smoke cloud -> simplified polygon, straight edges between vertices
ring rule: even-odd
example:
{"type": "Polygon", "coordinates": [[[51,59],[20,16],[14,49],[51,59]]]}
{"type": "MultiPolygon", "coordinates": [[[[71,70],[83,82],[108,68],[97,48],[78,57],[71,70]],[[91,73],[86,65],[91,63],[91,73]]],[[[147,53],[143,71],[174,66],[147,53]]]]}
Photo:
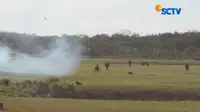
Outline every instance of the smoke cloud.
{"type": "Polygon", "coordinates": [[[69,75],[73,72],[79,67],[81,55],[81,46],[78,44],[73,44],[65,39],[59,38],[57,39],[51,43],[50,48],[45,50],[37,46],[39,45],[34,44],[31,46],[35,49],[37,48],[38,53],[34,55],[31,55],[27,53],[17,52],[15,51],[15,56],[9,55],[14,51],[8,47],[7,45],[2,45],[1,43],[0,50],[0,71],[3,72],[10,72],[18,74],[26,74],[43,75],[47,76],[49,75],[53,76],[62,75],[69,75]]]}

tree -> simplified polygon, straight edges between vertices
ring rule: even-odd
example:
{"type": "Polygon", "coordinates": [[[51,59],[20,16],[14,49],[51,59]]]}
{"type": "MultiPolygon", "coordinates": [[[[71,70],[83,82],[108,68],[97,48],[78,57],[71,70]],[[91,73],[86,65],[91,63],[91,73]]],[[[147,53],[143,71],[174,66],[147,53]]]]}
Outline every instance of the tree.
{"type": "Polygon", "coordinates": [[[171,32],[167,32],[156,34],[151,34],[142,36],[129,30],[122,30],[118,32],[111,35],[103,34],[98,34],[93,36],[81,35],[67,35],[65,34],[61,36],[42,36],[16,33],[12,32],[0,32],[0,42],[12,49],[13,51],[27,54],[34,56],[42,52],[42,51],[51,49],[52,47],[51,45],[58,39],[62,38],[63,40],[69,43],[69,47],[71,51],[80,51],[84,56],[106,58],[104,57],[121,58],[137,58],[135,59],[141,58],[146,59],[144,58],[153,59],[183,59],[181,58],[190,59],[196,59],[199,51],[191,50],[190,46],[192,46],[196,49],[200,49],[200,32],[195,30],[184,32],[178,32],[176,31],[172,33],[171,32]],[[83,51],[79,49],[80,47],[85,49],[83,51]],[[190,48],[190,50],[186,49],[190,48]]]}

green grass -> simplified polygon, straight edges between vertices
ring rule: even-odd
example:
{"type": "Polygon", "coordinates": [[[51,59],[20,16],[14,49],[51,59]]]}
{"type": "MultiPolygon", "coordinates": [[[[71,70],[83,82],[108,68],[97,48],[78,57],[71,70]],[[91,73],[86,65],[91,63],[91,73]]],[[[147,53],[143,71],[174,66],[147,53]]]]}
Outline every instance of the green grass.
{"type": "MultiPolygon", "coordinates": [[[[130,87],[152,88],[170,88],[175,90],[179,89],[200,91],[200,66],[196,66],[200,63],[199,62],[189,61],[195,65],[191,65],[191,70],[187,74],[184,70],[184,66],[178,64],[185,63],[180,61],[151,61],[155,64],[147,67],[135,63],[130,69],[126,63],[127,60],[105,60],[89,60],[85,61],[81,64],[80,68],[71,75],[62,77],[61,80],[74,81],[81,81],[83,84],[83,86],[104,87],[130,87]],[[98,63],[103,71],[98,74],[92,73],[94,65],[98,63]],[[110,70],[106,72],[103,62],[114,62],[117,64],[111,64],[110,70]],[[131,76],[127,74],[130,71],[135,73],[131,76]],[[161,65],[158,64],[161,63],[161,65]]],[[[101,112],[105,111],[106,112],[142,112],[200,112],[199,102],[185,101],[187,102],[162,102],[144,101],[146,102],[138,101],[110,101],[88,100],[82,100],[50,99],[28,98],[10,98],[0,97],[0,101],[4,102],[7,112],[61,112],[68,111],[75,112],[79,111],[84,112],[95,112],[93,111],[101,112]]],[[[43,77],[35,77],[29,76],[25,77],[19,76],[1,76],[1,78],[5,77],[10,78],[14,80],[33,79],[38,79],[43,77]]]]}
{"type": "Polygon", "coordinates": [[[3,98],[0,97],[2,99],[0,100],[4,102],[5,111],[8,112],[199,112],[200,110],[200,103],[198,102],[187,101],[183,102],[163,102],[149,101],[151,102],[145,101],[117,101],[89,100],[84,100],[64,99],[50,99],[30,98],[7,98],[3,97],[3,98]]]}
{"type": "Polygon", "coordinates": [[[104,66],[100,65],[102,72],[98,74],[92,73],[92,67],[95,65],[91,64],[83,64],[77,72],[70,76],[63,77],[62,79],[65,80],[73,81],[77,80],[83,82],[84,85],[91,86],[129,86],[150,87],[163,87],[184,88],[200,88],[200,66],[194,66],[196,65],[191,66],[191,70],[189,72],[185,72],[184,70],[184,66],[176,65],[151,65],[147,67],[145,66],[138,65],[134,65],[130,68],[129,69],[128,65],[122,64],[116,64],[111,65],[110,71],[106,71],[104,66]],[[130,71],[134,73],[135,74],[131,76],[127,74],[130,71]]]}
{"type": "MultiPolygon", "coordinates": [[[[104,59],[91,59],[83,62],[80,66],[80,68],[71,75],[65,76],[61,78],[62,80],[73,81],[81,81],[84,85],[85,86],[111,86],[109,87],[116,86],[135,86],[148,88],[151,87],[157,88],[156,87],[169,87],[177,89],[183,88],[188,89],[200,89],[200,66],[196,65],[191,65],[191,69],[189,72],[185,72],[184,69],[184,65],[171,65],[169,64],[178,63],[183,63],[183,61],[169,61],[163,60],[159,61],[155,60],[150,60],[150,61],[158,63],[167,63],[168,65],[156,65],[158,64],[147,66],[149,67],[143,66],[139,64],[134,64],[130,69],[127,64],[111,64],[110,70],[106,71],[104,66],[104,62],[117,62],[115,63],[122,62],[124,63],[128,61],[123,59],[119,60],[113,59],[108,60],[104,59]],[[93,71],[93,67],[98,63],[99,63],[102,70],[102,72],[98,74],[92,73],[93,71]],[[134,73],[133,77],[127,74],[130,71],[134,73]]],[[[9,75],[7,76],[0,76],[0,78],[9,78],[13,80],[35,79],[41,79],[45,77],[42,77],[25,75],[27,76],[15,76],[9,75]]],[[[187,62],[194,63],[200,63],[197,61],[189,61],[187,62]]]]}

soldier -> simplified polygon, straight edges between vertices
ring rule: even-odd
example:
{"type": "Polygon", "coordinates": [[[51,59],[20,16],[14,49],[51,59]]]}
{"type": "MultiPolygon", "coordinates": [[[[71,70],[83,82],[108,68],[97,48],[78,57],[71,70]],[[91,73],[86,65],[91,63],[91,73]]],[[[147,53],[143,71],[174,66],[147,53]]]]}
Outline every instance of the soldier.
{"type": "Polygon", "coordinates": [[[99,65],[97,64],[94,68],[94,74],[95,72],[99,73],[100,70],[101,72],[99,65]]]}
{"type": "Polygon", "coordinates": [[[107,71],[110,66],[110,64],[109,63],[105,63],[105,64],[106,69],[107,71]]]}
{"type": "Polygon", "coordinates": [[[74,95],[75,90],[73,84],[68,84],[67,88],[67,92],[69,100],[71,98],[72,98],[73,93],[74,95]]]}
{"type": "Polygon", "coordinates": [[[185,64],[185,71],[188,71],[190,67],[189,64],[185,64]]]}
{"type": "Polygon", "coordinates": [[[130,60],[128,62],[130,68],[132,64],[132,61],[130,60]]]}
{"type": "Polygon", "coordinates": [[[131,72],[128,72],[129,75],[133,75],[135,73],[131,72]]]}
{"type": "Polygon", "coordinates": [[[4,104],[0,102],[0,111],[3,110],[4,110],[3,105],[4,104]]]}
{"type": "Polygon", "coordinates": [[[82,85],[82,83],[78,81],[76,81],[76,85],[82,85]]]}

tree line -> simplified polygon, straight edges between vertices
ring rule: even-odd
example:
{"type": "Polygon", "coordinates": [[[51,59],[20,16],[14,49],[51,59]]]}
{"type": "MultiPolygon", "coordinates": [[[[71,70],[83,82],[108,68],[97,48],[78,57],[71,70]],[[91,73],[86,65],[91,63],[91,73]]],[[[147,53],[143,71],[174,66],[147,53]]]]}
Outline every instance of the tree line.
{"type": "Polygon", "coordinates": [[[27,53],[33,55],[38,53],[38,49],[49,49],[52,42],[53,42],[58,38],[63,38],[67,40],[72,45],[78,45],[77,43],[84,47],[82,54],[85,56],[100,58],[122,58],[145,59],[189,59],[200,60],[200,31],[188,31],[186,32],[175,32],[171,33],[167,32],[163,33],[141,36],[138,34],[129,33],[125,32],[121,32],[110,35],[104,34],[98,34],[94,36],[80,35],[69,35],[65,34],[61,36],[40,36],[33,34],[24,34],[9,32],[0,32],[0,41],[8,46],[15,51],[27,53]]]}

